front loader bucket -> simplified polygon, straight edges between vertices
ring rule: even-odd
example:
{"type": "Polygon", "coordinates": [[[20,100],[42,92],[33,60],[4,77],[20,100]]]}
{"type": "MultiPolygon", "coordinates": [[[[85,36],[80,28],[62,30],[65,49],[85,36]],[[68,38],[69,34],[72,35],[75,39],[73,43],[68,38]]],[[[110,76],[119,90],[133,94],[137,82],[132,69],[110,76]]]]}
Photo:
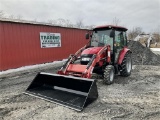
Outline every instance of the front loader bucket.
{"type": "Polygon", "coordinates": [[[26,88],[25,94],[27,94],[41,98],[47,100],[51,102],[54,102],[70,108],[80,111],[85,107],[96,99],[97,99],[98,95],[96,83],[96,81],[92,79],[82,78],[77,77],[67,76],[56,74],[43,73],[39,73],[34,79],[27,89],[26,88]]]}

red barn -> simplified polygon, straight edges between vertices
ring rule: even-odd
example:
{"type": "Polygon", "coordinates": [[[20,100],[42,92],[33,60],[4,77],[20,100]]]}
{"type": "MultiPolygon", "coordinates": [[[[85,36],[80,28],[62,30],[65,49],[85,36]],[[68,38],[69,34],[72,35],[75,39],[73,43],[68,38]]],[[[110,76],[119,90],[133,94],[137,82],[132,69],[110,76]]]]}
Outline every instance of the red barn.
{"type": "Polygon", "coordinates": [[[87,41],[85,38],[85,33],[89,30],[85,29],[81,29],[64,27],[56,26],[51,25],[42,23],[35,23],[24,21],[19,22],[6,20],[0,20],[0,71],[7,70],[7,69],[16,68],[24,66],[38,64],[55,61],[57,60],[61,60],[68,57],[70,54],[74,54],[76,51],[87,43],[87,41]]]}

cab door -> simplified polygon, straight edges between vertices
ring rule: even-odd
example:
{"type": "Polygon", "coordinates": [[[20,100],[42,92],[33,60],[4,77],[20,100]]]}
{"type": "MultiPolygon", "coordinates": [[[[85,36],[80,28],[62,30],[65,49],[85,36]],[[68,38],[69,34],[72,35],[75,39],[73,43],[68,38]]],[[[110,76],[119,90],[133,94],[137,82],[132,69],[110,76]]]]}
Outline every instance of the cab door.
{"type": "Polygon", "coordinates": [[[115,31],[115,40],[114,44],[115,58],[115,63],[117,63],[119,54],[120,52],[124,47],[125,45],[126,47],[126,42],[127,40],[126,39],[125,32],[121,31],[115,31]]]}

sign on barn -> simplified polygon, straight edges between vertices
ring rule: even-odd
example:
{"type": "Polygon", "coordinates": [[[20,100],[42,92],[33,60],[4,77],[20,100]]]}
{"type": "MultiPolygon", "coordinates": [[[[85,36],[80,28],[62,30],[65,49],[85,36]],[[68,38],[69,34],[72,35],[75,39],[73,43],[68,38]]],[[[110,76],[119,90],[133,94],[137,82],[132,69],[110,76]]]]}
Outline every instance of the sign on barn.
{"type": "Polygon", "coordinates": [[[61,47],[61,34],[59,33],[54,33],[40,32],[40,38],[41,48],[45,48],[56,47],[61,47]]]}

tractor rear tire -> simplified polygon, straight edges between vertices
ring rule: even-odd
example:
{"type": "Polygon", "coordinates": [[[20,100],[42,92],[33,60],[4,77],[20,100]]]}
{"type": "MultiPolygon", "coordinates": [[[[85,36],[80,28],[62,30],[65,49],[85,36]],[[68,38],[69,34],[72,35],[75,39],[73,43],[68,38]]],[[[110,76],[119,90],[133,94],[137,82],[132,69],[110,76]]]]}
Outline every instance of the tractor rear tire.
{"type": "Polygon", "coordinates": [[[124,57],[123,62],[122,60],[121,66],[120,75],[126,77],[131,75],[132,66],[132,62],[131,53],[127,52],[125,56],[124,57]]]}
{"type": "Polygon", "coordinates": [[[114,71],[115,73],[114,66],[110,65],[106,66],[106,68],[104,70],[104,74],[103,83],[109,85],[113,83],[114,81],[114,73],[115,75],[114,71]]]}

